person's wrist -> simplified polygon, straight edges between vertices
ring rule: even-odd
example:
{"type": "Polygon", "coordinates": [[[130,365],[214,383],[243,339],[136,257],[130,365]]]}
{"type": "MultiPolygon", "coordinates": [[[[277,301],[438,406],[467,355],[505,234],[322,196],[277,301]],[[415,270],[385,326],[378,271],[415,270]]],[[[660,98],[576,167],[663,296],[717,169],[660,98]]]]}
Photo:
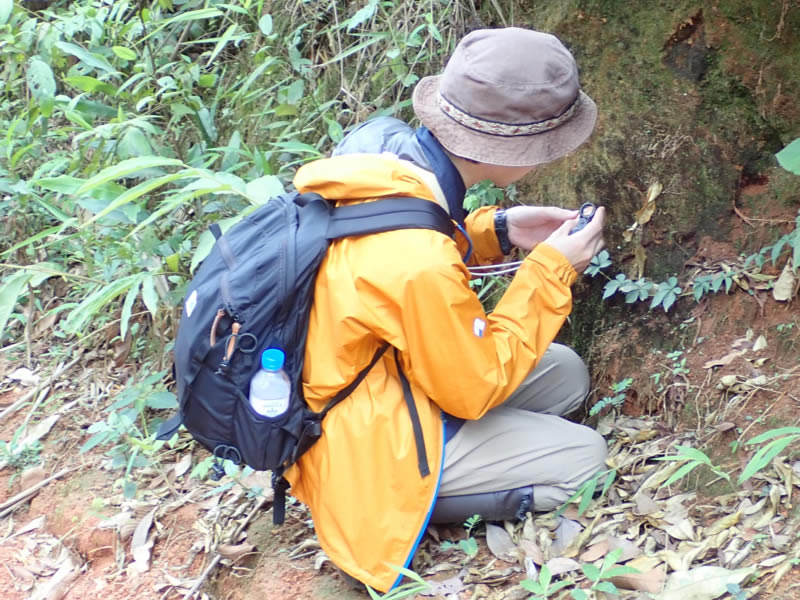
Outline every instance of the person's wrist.
{"type": "Polygon", "coordinates": [[[512,251],[513,247],[509,237],[508,228],[507,211],[504,209],[499,209],[495,212],[494,219],[494,229],[501,251],[503,255],[507,255],[512,251]]]}

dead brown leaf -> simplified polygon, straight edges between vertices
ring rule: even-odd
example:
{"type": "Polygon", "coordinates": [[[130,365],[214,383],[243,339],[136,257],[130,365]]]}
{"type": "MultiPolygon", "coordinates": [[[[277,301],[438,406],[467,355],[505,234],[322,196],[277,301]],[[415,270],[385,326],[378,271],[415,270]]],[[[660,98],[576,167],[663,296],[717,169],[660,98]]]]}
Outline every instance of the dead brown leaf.
{"type": "Polygon", "coordinates": [[[730,352],[721,358],[707,361],[703,366],[704,369],[709,369],[715,367],[726,366],[730,364],[734,359],[745,354],[746,350],[740,350],[738,351],[730,352]]]}
{"type": "Polygon", "coordinates": [[[797,284],[797,278],[792,269],[792,260],[790,259],[786,264],[776,282],[772,290],[773,296],[776,301],[790,301],[796,292],[797,284]]]}
{"type": "Polygon", "coordinates": [[[235,562],[244,556],[250,554],[255,551],[255,546],[250,543],[243,543],[239,544],[221,544],[217,545],[216,550],[224,559],[227,559],[235,562]]]}
{"type": "Polygon", "coordinates": [[[580,555],[580,561],[585,563],[588,562],[593,562],[605,556],[610,550],[608,539],[603,539],[592,545],[580,555]]]}
{"type": "Polygon", "coordinates": [[[663,590],[666,580],[666,569],[662,566],[647,571],[635,574],[629,574],[617,576],[610,579],[618,588],[622,589],[639,591],[657,594],[663,590]]]}

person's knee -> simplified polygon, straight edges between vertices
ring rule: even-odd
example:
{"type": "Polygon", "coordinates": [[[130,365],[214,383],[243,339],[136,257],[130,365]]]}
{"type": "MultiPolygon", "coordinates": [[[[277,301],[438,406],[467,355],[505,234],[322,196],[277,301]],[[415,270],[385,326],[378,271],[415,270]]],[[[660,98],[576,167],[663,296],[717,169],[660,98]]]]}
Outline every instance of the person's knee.
{"type": "Polygon", "coordinates": [[[569,387],[569,393],[567,401],[570,408],[561,414],[566,414],[578,408],[588,395],[591,387],[591,380],[589,371],[583,360],[572,348],[559,344],[552,344],[549,351],[553,352],[553,359],[563,374],[561,378],[569,387]]]}
{"type": "Polygon", "coordinates": [[[591,428],[583,427],[575,435],[577,453],[574,455],[578,463],[573,465],[574,476],[568,485],[572,492],[576,491],[585,483],[606,469],[605,462],[608,452],[608,447],[605,438],[591,428]]]}
{"type": "Polygon", "coordinates": [[[607,440],[593,429],[587,428],[581,440],[582,450],[582,469],[579,470],[581,477],[575,483],[576,490],[582,485],[600,473],[606,470],[606,466],[605,462],[608,454],[607,440]]]}

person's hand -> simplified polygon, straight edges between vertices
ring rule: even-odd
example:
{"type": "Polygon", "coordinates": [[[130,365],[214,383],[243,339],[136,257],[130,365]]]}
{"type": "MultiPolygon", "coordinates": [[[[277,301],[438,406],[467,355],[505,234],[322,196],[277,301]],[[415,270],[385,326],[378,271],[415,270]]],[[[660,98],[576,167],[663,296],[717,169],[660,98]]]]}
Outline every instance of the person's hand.
{"type": "Polygon", "coordinates": [[[577,224],[578,218],[567,220],[544,241],[562,253],[578,273],[582,273],[588,266],[593,258],[605,245],[602,233],[605,215],[605,207],[598,207],[593,218],[582,230],[570,235],[569,231],[577,224]]]}
{"type": "Polygon", "coordinates": [[[529,251],[539,243],[544,241],[566,221],[577,217],[577,211],[553,207],[515,206],[506,210],[506,218],[509,240],[515,246],[524,250],[529,251]]]}

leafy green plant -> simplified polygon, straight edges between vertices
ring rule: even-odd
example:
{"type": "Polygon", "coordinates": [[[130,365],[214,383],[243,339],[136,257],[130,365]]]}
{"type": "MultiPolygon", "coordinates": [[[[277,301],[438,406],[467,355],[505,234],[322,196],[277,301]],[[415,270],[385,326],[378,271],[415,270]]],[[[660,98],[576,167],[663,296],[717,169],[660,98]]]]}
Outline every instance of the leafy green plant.
{"type": "Polygon", "coordinates": [[[767,431],[747,441],[745,446],[753,446],[761,444],[761,446],[750,459],[737,480],[740,485],[768,466],[772,460],[792,444],[800,441],[800,427],[784,427],[767,431]]]}
{"type": "MultiPolygon", "coordinates": [[[[590,563],[581,565],[581,569],[592,584],[589,589],[595,592],[602,592],[606,594],[619,594],[619,590],[609,579],[623,575],[629,575],[640,572],[633,568],[623,565],[616,565],[622,555],[622,548],[618,548],[607,554],[603,560],[602,564],[598,567],[590,563]]],[[[570,591],[570,595],[576,600],[588,600],[589,596],[586,591],[580,588],[576,588],[570,591]]]]}
{"type": "Polygon", "coordinates": [[[800,175],[800,138],[793,141],[779,152],[776,155],[779,164],[785,169],[797,175],[800,175]]]}
{"type": "Polygon", "coordinates": [[[713,464],[707,454],[698,449],[687,446],[675,444],[675,449],[679,452],[671,456],[658,457],[654,460],[665,461],[679,461],[685,463],[672,474],[660,487],[667,486],[685,477],[696,468],[701,466],[705,466],[715,474],[732,485],[732,481],[730,475],[719,466],[713,464]]]}
{"type": "Polygon", "coordinates": [[[464,207],[469,211],[485,206],[499,205],[503,200],[505,196],[511,202],[516,196],[516,188],[513,184],[508,186],[504,190],[495,186],[490,180],[485,180],[474,185],[467,190],[464,201],[464,207]]]}
{"type": "Polygon", "coordinates": [[[458,547],[466,556],[466,561],[470,560],[476,556],[479,550],[477,541],[472,534],[475,527],[480,523],[482,519],[480,515],[476,514],[468,518],[464,524],[467,534],[467,538],[460,540],[456,543],[448,541],[442,542],[441,547],[444,551],[453,547],[458,547]]]}
{"type": "Polygon", "coordinates": [[[391,565],[396,570],[411,581],[401,585],[390,591],[385,594],[380,594],[374,591],[370,586],[365,586],[372,600],[399,600],[416,596],[418,594],[429,591],[431,587],[420,575],[411,570],[391,565]]]}
{"type": "Polygon", "coordinates": [[[534,600],[545,600],[555,594],[563,588],[571,584],[572,582],[565,580],[558,581],[553,583],[551,572],[547,565],[543,565],[540,570],[536,580],[530,579],[526,579],[520,582],[521,587],[534,594],[534,600]]]}
{"type": "Polygon", "coordinates": [[[111,469],[124,469],[124,474],[121,480],[124,497],[129,498],[136,496],[137,486],[131,477],[132,469],[147,466],[151,461],[151,457],[163,446],[163,442],[156,441],[148,423],[148,410],[174,409],[178,406],[175,395],[164,388],[163,381],[166,371],[151,374],[138,382],[130,382],[117,396],[115,400],[106,410],[108,414],[106,419],[92,424],[87,431],[92,435],[80,449],[81,454],[99,446],[113,444],[106,454],[111,460],[111,469]]]}
{"type": "Polygon", "coordinates": [[[556,515],[560,516],[566,509],[569,504],[574,502],[579,499],[578,514],[581,515],[585,513],[593,499],[601,480],[603,481],[598,500],[603,498],[616,479],[618,472],[614,469],[609,469],[600,472],[580,486],[578,490],[556,511],[556,515]]]}
{"type": "Polygon", "coordinates": [[[613,396],[608,396],[604,397],[593,406],[591,408],[589,412],[590,416],[595,416],[603,410],[609,407],[616,408],[620,406],[624,403],[626,392],[633,382],[633,378],[626,378],[611,385],[613,396]]]}

